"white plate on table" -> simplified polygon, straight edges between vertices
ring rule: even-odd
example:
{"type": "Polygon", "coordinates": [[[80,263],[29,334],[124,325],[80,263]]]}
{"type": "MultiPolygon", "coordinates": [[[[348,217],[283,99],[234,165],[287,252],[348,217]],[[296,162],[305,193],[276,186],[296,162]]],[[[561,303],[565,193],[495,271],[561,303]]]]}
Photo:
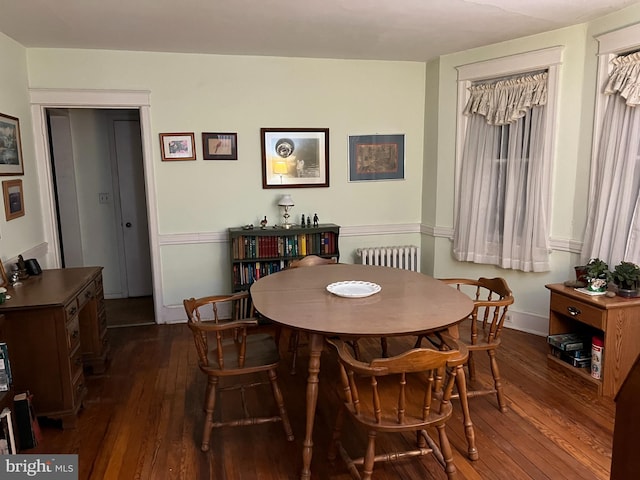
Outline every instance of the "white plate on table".
{"type": "Polygon", "coordinates": [[[342,281],[327,285],[326,289],[331,293],[338,296],[348,298],[362,298],[370,296],[381,291],[381,286],[372,282],[360,281],[342,281]]]}

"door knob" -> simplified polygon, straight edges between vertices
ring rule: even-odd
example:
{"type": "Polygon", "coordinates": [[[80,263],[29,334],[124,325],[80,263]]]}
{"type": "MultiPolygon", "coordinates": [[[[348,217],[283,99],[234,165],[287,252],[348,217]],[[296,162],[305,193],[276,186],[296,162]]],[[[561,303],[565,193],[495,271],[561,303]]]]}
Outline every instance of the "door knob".
{"type": "Polygon", "coordinates": [[[124,225],[128,228],[131,228],[132,225],[131,222],[128,222],[124,225]]]}

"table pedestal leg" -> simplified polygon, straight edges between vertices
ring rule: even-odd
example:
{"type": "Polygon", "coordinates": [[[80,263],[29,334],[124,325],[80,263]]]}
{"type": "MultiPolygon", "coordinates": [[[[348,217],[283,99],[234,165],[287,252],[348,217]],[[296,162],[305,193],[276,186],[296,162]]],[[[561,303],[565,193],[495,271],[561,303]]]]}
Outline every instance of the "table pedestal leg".
{"type": "Polygon", "coordinates": [[[321,334],[309,333],[310,353],[308,372],[306,399],[306,427],[305,436],[303,444],[303,463],[301,477],[302,480],[308,480],[312,477],[310,469],[312,457],[313,443],[312,439],[315,415],[317,403],[320,365],[320,359],[324,344],[324,338],[321,334]]]}

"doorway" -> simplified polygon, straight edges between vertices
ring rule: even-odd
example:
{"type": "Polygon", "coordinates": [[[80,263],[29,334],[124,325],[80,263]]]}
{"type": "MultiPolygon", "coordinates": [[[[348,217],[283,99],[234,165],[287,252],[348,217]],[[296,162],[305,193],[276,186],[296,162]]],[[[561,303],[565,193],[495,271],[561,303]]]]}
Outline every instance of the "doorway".
{"type": "Polygon", "coordinates": [[[92,265],[102,265],[106,302],[115,299],[141,298],[150,297],[146,304],[153,306],[153,291],[143,156],[139,111],[134,109],[46,108],[46,112],[61,265],[65,267],[92,265]]]}

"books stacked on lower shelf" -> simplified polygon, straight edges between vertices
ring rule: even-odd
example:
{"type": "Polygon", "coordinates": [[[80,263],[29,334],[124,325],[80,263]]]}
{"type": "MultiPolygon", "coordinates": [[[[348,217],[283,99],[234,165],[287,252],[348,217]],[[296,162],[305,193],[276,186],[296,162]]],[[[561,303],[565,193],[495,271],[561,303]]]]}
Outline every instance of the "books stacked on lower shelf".
{"type": "Polygon", "coordinates": [[[589,336],[576,333],[569,333],[565,334],[549,335],[547,341],[551,347],[551,351],[552,355],[578,368],[590,368],[591,364],[591,345],[589,336]]]}
{"type": "Polygon", "coordinates": [[[14,406],[20,451],[36,447],[42,439],[42,436],[38,421],[33,409],[32,402],[33,395],[28,392],[14,395],[14,406]]]}
{"type": "Polygon", "coordinates": [[[11,415],[11,410],[8,408],[4,408],[0,414],[0,455],[15,454],[17,453],[13,427],[13,423],[11,415]]]}

